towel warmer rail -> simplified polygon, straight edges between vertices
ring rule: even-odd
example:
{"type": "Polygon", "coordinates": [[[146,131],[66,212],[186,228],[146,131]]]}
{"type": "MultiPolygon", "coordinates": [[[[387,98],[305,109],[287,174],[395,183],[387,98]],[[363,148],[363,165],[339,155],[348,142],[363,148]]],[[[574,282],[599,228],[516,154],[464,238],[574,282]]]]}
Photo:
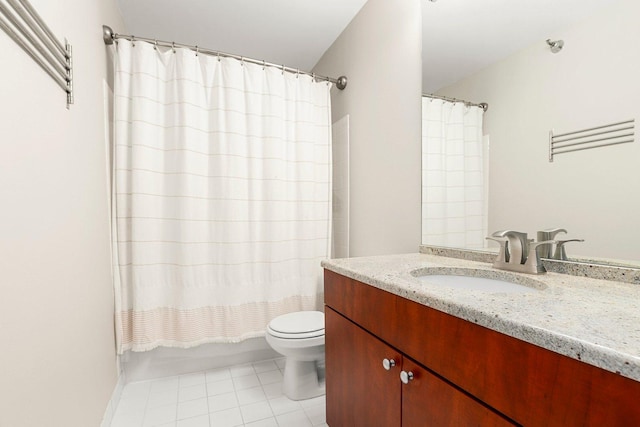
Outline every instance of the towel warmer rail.
{"type": "Polygon", "coordinates": [[[67,109],[74,102],[73,93],[73,79],[72,48],[65,38],[65,44],[60,42],[33,7],[28,0],[7,0],[6,2],[0,1],[0,28],[26,52],[65,92],[67,96],[67,109]]]}
{"type": "Polygon", "coordinates": [[[624,121],[577,131],[554,135],[553,130],[549,131],[549,162],[553,162],[555,155],[584,150],[626,143],[634,142],[634,135],[635,119],[624,121]]]}

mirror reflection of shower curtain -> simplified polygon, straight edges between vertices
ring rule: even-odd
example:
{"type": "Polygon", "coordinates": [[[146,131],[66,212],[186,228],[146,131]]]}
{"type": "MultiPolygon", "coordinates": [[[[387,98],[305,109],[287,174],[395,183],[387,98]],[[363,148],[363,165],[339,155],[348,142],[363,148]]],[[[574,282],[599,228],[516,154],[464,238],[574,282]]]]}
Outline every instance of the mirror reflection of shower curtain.
{"type": "Polygon", "coordinates": [[[469,107],[460,102],[453,102],[423,97],[422,104],[422,243],[437,246],[468,248],[485,248],[485,238],[487,234],[485,182],[484,171],[482,123],[484,111],[480,108],[473,106],[469,107]]]}
{"type": "Polygon", "coordinates": [[[271,318],[292,311],[321,309],[323,300],[321,260],[329,256],[331,223],[331,140],[329,84],[316,82],[311,78],[228,58],[200,55],[186,49],[154,49],[153,43],[118,41],[115,63],[115,133],[113,207],[116,328],[119,352],[149,350],[158,346],[187,347],[214,342],[235,342],[262,335],[271,318]]]}

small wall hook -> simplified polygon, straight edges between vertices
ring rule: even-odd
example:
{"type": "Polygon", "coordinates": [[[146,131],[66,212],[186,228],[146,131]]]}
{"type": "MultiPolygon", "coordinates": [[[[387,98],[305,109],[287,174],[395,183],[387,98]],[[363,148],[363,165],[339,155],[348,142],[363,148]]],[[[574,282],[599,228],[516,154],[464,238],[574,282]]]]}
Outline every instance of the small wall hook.
{"type": "Polygon", "coordinates": [[[552,53],[557,53],[561,51],[564,45],[564,41],[562,40],[558,40],[552,41],[549,39],[545,40],[549,46],[552,53]]]}

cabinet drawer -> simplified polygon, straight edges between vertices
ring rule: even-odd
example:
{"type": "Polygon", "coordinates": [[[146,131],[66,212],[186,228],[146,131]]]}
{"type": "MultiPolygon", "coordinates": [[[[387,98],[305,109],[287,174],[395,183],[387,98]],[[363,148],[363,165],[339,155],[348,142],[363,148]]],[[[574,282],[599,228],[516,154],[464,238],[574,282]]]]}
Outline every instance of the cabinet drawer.
{"type": "Polygon", "coordinates": [[[402,319],[398,319],[396,305],[397,296],[343,276],[325,269],[324,282],[325,304],[370,332],[385,340],[393,337],[399,329],[399,323],[402,319]]]}

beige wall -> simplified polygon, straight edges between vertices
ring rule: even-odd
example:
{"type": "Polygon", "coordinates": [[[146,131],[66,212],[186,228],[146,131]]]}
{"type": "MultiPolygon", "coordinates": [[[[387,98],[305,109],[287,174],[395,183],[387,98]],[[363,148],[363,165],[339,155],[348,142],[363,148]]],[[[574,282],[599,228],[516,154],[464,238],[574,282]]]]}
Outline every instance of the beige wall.
{"type": "Polygon", "coordinates": [[[103,82],[107,74],[107,56],[101,33],[101,24],[109,24],[117,31],[124,29],[114,0],[74,0],[59,2],[32,0],[32,4],[62,41],[66,36],[73,47],[75,104],[67,111],[65,93],[4,32],[0,31],[0,51],[3,57],[0,73],[0,234],[0,426],[43,426],[86,427],[99,425],[117,379],[113,326],[113,301],[110,271],[109,224],[103,94],[103,82]]]}
{"type": "Polygon", "coordinates": [[[420,190],[421,90],[421,8],[418,0],[395,1],[383,0],[369,0],[359,13],[324,55],[313,70],[318,74],[334,76],[346,75],[350,81],[345,91],[332,90],[332,113],[334,122],[348,113],[350,118],[350,256],[357,256],[418,251],[421,233],[420,190]]]}
{"type": "Polygon", "coordinates": [[[516,229],[533,233],[537,230],[554,227],[568,228],[571,236],[585,239],[585,243],[571,243],[566,247],[569,254],[630,260],[639,259],[640,228],[637,224],[640,188],[640,144],[637,131],[635,143],[559,155],[551,164],[548,160],[548,135],[552,128],[557,134],[636,118],[636,130],[640,124],[640,83],[638,79],[640,72],[640,26],[636,23],[640,12],[640,3],[634,0],[622,0],[579,24],[557,31],[549,37],[565,39],[565,48],[560,52],[552,55],[544,40],[503,60],[456,84],[444,89],[439,93],[477,102],[489,102],[489,109],[485,116],[485,131],[490,137],[489,230],[516,229]]]}

